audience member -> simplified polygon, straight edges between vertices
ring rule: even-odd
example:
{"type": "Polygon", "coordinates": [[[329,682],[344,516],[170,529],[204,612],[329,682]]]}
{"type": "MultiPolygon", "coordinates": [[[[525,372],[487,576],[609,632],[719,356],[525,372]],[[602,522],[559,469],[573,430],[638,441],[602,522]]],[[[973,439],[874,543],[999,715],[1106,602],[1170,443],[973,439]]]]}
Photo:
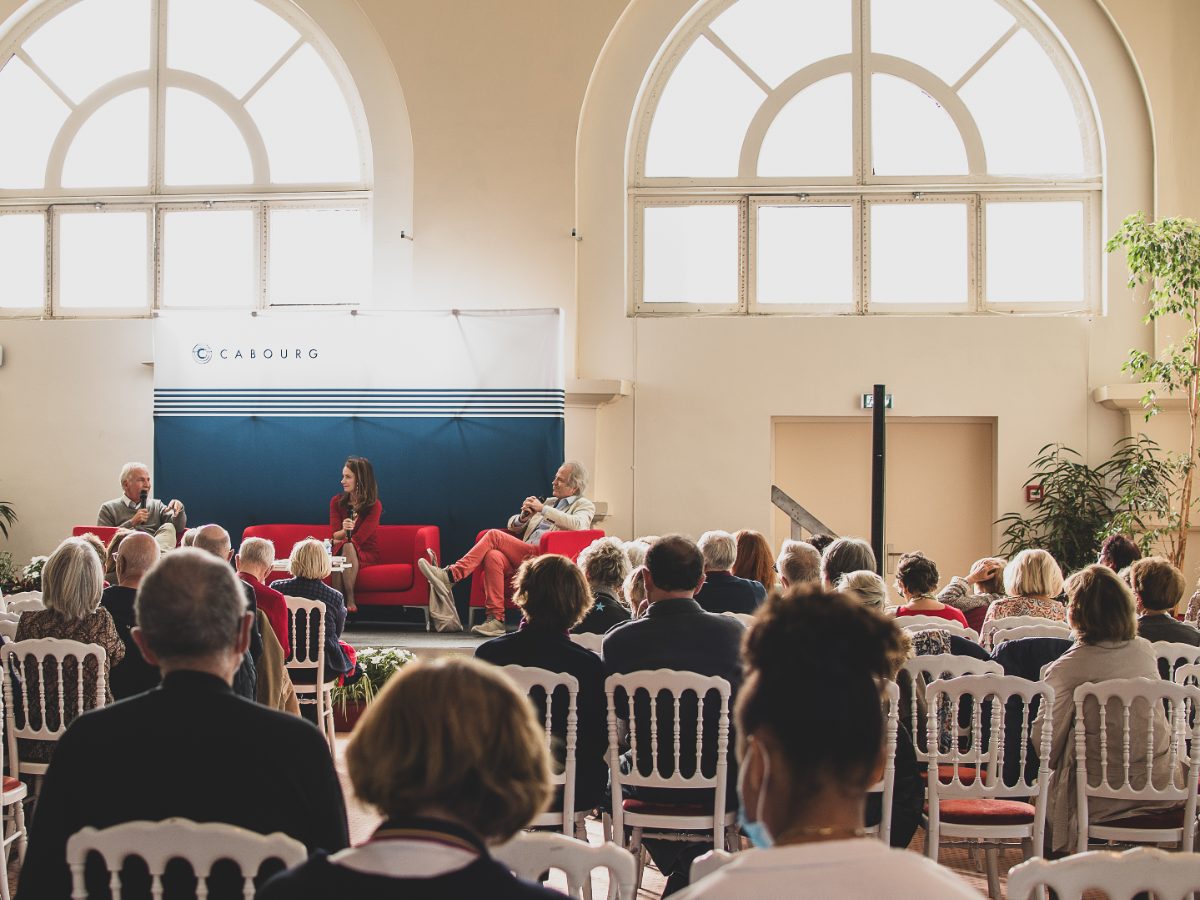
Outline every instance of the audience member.
{"type": "Polygon", "coordinates": [[[949,584],[938,593],[937,600],[963,612],[969,627],[980,630],[989,605],[1004,596],[1003,576],[1006,560],[998,557],[985,557],[973,563],[966,577],[953,576],[949,584]]]}
{"type": "MultiPolygon", "coordinates": [[[[340,850],[348,844],[344,800],[327,745],[312,725],[237,698],[229,686],[249,644],[250,619],[241,587],[230,568],[197,549],[185,549],[169,554],[145,576],[138,591],[134,637],[147,661],[162,668],[163,686],[78,718],[61,739],[37,805],[37,813],[20,879],[18,900],[54,900],[71,896],[71,880],[65,861],[66,839],[86,826],[101,828],[133,820],[159,820],[174,816],[231,823],[263,834],[281,831],[303,842],[310,849],[340,850]]],[[[107,883],[101,870],[89,868],[89,896],[99,896],[107,883]]],[[[130,896],[148,895],[148,884],[143,885],[130,896]]]]}
{"type": "Polygon", "coordinates": [[[123,495],[100,506],[96,525],[127,528],[152,534],[165,552],[175,548],[177,534],[186,529],[186,513],[182,504],[177,498],[165,503],[150,496],[151,480],[148,466],[139,462],[129,462],[124,465],[119,476],[123,495]]]}
{"type": "MultiPolygon", "coordinates": [[[[322,543],[314,538],[308,538],[294,545],[289,560],[289,570],[294,577],[274,582],[272,587],[284,595],[320,601],[325,604],[324,680],[329,681],[351,673],[356,666],[349,658],[340,640],[345,624],[347,613],[342,594],[322,582],[329,575],[331,567],[330,557],[322,543]]],[[[314,626],[311,639],[303,633],[305,626],[302,620],[297,627],[296,642],[309,641],[308,659],[315,659],[317,631],[314,626]]],[[[293,682],[308,684],[315,683],[316,677],[313,670],[292,670],[293,682]]],[[[312,712],[313,707],[309,704],[302,707],[306,714],[312,712]]],[[[293,644],[292,653],[298,654],[297,647],[293,644]]]]}
{"type": "Polygon", "coordinates": [[[797,540],[784,540],[775,565],[784,588],[809,584],[819,584],[821,555],[811,544],[797,540]]]}
{"type": "Polygon", "coordinates": [[[118,528],[111,538],[106,548],[105,581],[113,585],[117,584],[116,561],[117,552],[125,537],[136,532],[130,529],[118,528]]]}
{"type": "Polygon", "coordinates": [[[1129,575],[1136,602],[1136,610],[1138,614],[1137,627],[1139,636],[1152,642],[1161,641],[1184,643],[1200,647],[1200,630],[1193,626],[1176,620],[1172,613],[1183,597],[1186,585],[1183,574],[1164,557],[1148,557],[1136,561],[1130,566],[1129,575]]]}
{"type": "Polygon", "coordinates": [[[100,561],[102,568],[102,572],[106,574],[109,564],[107,549],[100,537],[94,533],[90,532],[86,532],[78,536],[86,542],[97,555],[100,561]]]}
{"type": "Polygon", "coordinates": [[[758,582],[736,576],[732,572],[736,554],[736,544],[732,534],[722,531],[709,531],[702,535],[698,543],[704,562],[704,582],[695,595],[695,601],[706,611],[713,613],[729,612],[743,614],[753,614],[765,596],[765,588],[758,582]]]}
{"type": "MultiPolygon", "coordinates": [[[[729,682],[735,696],[741,684],[740,640],[746,629],[737,618],[706,612],[694,598],[704,581],[705,560],[698,546],[683,535],[667,535],[654,544],[647,554],[644,580],[649,606],[645,617],[615,626],[604,638],[603,656],[606,675],[646,670],[668,669],[722,677],[729,682]]],[[[705,845],[646,840],[646,846],[662,872],[668,876],[667,893],[687,884],[691,861],[702,851],[705,845]]],[[[665,791],[665,797],[657,792],[637,791],[639,798],[712,803],[711,792],[665,791]]],[[[715,765],[717,707],[706,703],[703,728],[714,739],[704,744],[712,759],[704,759],[707,772],[715,765]]],[[[687,722],[683,722],[681,768],[690,772],[695,766],[695,734],[687,735],[687,722]]],[[[636,710],[639,734],[650,734],[649,703],[636,710]]],[[[649,770],[649,740],[639,744],[639,753],[647,755],[638,768],[649,770]]],[[[730,801],[734,799],[736,764],[729,765],[730,801]]],[[[632,764],[627,752],[622,765],[632,764]]],[[[665,724],[669,714],[659,716],[665,724]]]]}
{"type": "Polygon", "coordinates": [[[387,819],[368,842],[333,856],[320,852],[296,868],[277,875],[258,892],[258,900],[323,900],[334,897],[504,898],[509,900],[562,898],[557,892],[516,879],[506,867],[490,858],[487,847],[508,840],[546,806],[549,797],[547,756],[543,735],[526,700],[503,675],[480,663],[451,656],[428,663],[410,664],[390,680],[357,725],[346,752],[348,772],[358,798],[380,810],[387,819]]]}
{"type": "Polygon", "coordinates": [[[831,591],[841,575],[851,572],[863,570],[876,570],[877,566],[874,553],[869,543],[861,538],[838,538],[827,545],[822,552],[820,570],[821,582],[826,591],[831,591]]]}
{"type": "Polygon", "coordinates": [[[577,562],[587,581],[594,603],[584,617],[571,630],[575,633],[591,633],[602,634],[614,625],[631,618],[631,609],[626,606],[621,595],[622,586],[630,571],[628,560],[621,541],[614,537],[603,537],[592,543],[579,554],[577,562]]]}
{"type": "MultiPolygon", "coordinates": [[[[492,639],[475,648],[475,657],[496,665],[520,665],[573,675],[580,682],[577,703],[576,789],[575,810],[594,809],[603,799],[607,782],[607,708],[604,687],[604,668],[599,655],[571,641],[566,632],[585,616],[593,600],[581,570],[569,559],[554,553],[523,561],[515,577],[513,601],[522,611],[524,621],[517,632],[492,639]]],[[[556,692],[552,708],[552,724],[556,729],[556,765],[561,772],[564,759],[568,701],[565,690],[556,692]]],[[[544,698],[539,697],[539,719],[544,721],[544,698]]],[[[614,550],[624,558],[618,542],[614,550]]],[[[555,808],[562,809],[561,795],[555,808]]]]}
{"type": "Polygon", "coordinates": [[[888,597],[886,583],[880,575],[870,570],[860,570],[844,574],[839,578],[835,587],[837,592],[845,594],[877,612],[882,613],[886,611],[888,597]]]}
{"type": "Polygon", "coordinates": [[[937,600],[933,595],[938,586],[939,574],[935,563],[918,550],[901,556],[896,568],[896,586],[905,603],[896,610],[896,616],[930,616],[947,620],[967,627],[966,619],[962,612],[937,600]]]}
{"type": "Polygon", "coordinates": [[[136,592],[145,576],[159,560],[162,550],[152,536],[139,532],[130,531],[118,545],[115,554],[116,570],[116,583],[104,590],[100,603],[111,615],[124,649],[124,660],[112,667],[110,682],[114,699],[123,699],[153,688],[159,684],[161,677],[160,669],[146,661],[132,636],[132,630],[136,626],[135,609],[136,592]]]}
{"type": "Polygon", "coordinates": [[[284,595],[267,584],[267,578],[273,569],[275,558],[274,542],[263,538],[251,537],[244,540],[235,559],[235,565],[239,578],[253,589],[257,608],[265,613],[286,657],[291,655],[289,633],[289,618],[284,595]]]}
{"type": "Polygon", "coordinates": [[[1098,564],[1103,565],[1119,573],[1131,565],[1136,561],[1142,558],[1142,553],[1135,543],[1127,536],[1120,534],[1111,535],[1103,541],[1097,560],[1098,564]]]}
{"type": "Polygon", "coordinates": [[[819,553],[823,555],[825,551],[835,540],[833,536],[827,534],[820,533],[809,536],[808,541],[819,553]]]}
{"type": "Polygon", "coordinates": [[[629,573],[622,586],[622,594],[626,603],[633,612],[633,618],[640,618],[645,615],[647,604],[644,576],[647,568],[643,564],[629,573]]]}
{"type": "Polygon", "coordinates": [[[876,896],[911,898],[974,898],[978,893],[952,873],[917,853],[890,848],[863,834],[866,791],[882,775],[885,732],[879,684],[890,677],[899,635],[894,623],[840,596],[793,588],[783,595],[771,595],[745,640],[746,684],[736,703],[738,757],[742,774],[739,786],[743,829],[755,846],[687,891],[680,897],[726,898],[802,896],[837,898],[876,896]]]}
{"type": "MultiPolygon", "coordinates": [[[[1157,660],[1149,642],[1137,636],[1135,601],[1131,591],[1110,568],[1095,563],[1073,574],[1067,583],[1068,619],[1077,637],[1076,643],[1046,670],[1043,680],[1054,690],[1050,768],[1053,772],[1049,787],[1048,846],[1055,851],[1075,851],[1078,829],[1078,812],[1076,804],[1075,706],[1073,692],[1081,684],[1121,678],[1158,678],[1157,660]]],[[[1129,764],[1135,783],[1151,767],[1154,784],[1162,786],[1181,773],[1170,771],[1170,727],[1161,704],[1153,703],[1150,710],[1153,726],[1153,759],[1147,759],[1148,725],[1146,705],[1134,705],[1130,725],[1129,764]]],[[[1089,823],[1098,823],[1171,808],[1175,804],[1113,799],[1092,799],[1088,808],[1089,823]]],[[[1093,702],[1085,707],[1088,765],[1093,773],[1101,770],[1099,707],[1093,702]]],[[[1122,741],[1114,739],[1109,731],[1107,766],[1111,772],[1124,770],[1122,741]]],[[[1034,723],[1033,743],[1038,745],[1047,710],[1043,704],[1034,723]]],[[[1109,728],[1121,721],[1120,704],[1109,704],[1109,728]]]]}
{"type": "MultiPolygon", "coordinates": [[[[110,613],[99,606],[103,587],[103,568],[93,545],[80,537],[65,539],[46,560],[41,575],[43,609],[21,613],[14,640],[53,638],[101,645],[106,655],[103,663],[104,695],[100,703],[112,702],[110,670],[124,658],[125,650],[110,613]]],[[[85,710],[94,708],[101,669],[92,660],[83,665],[83,710],[77,707],[79,664],[63,666],[61,692],[64,718],[69,722],[85,710]]],[[[59,728],[59,676],[52,665],[41,670],[34,662],[27,662],[23,668],[28,696],[36,698],[44,689],[47,728],[59,728]]],[[[56,742],[21,739],[19,747],[20,759],[33,762],[49,762],[55,750],[56,742]]],[[[41,724],[38,713],[30,710],[34,726],[41,724]]]]}
{"type": "Polygon", "coordinates": [[[763,585],[765,592],[769,592],[775,585],[777,576],[770,546],[765,537],[759,532],[751,530],[740,530],[734,534],[736,549],[732,575],[757,582],[763,585]]]}
{"type": "Polygon", "coordinates": [[[1019,616],[1033,616],[1064,622],[1066,614],[1063,604],[1057,599],[1062,590],[1063,582],[1062,572],[1054,558],[1043,549],[1028,549],[1019,552],[1008,564],[1004,571],[1004,589],[1008,596],[990,604],[984,620],[985,624],[995,619],[1019,616]]]}
{"type": "Polygon", "coordinates": [[[645,539],[638,539],[626,542],[623,545],[629,564],[631,570],[636,569],[644,564],[645,555],[651,544],[645,539]]]}
{"type": "Polygon", "coordinates": [[[198,529],[196,528],[190,528],[185,531],[180,543],[180,546],[185,547],[193,547],[198,529]]]}
{"type": "MultiPolygon", "coordinates": [[[[233,688],[236,694],[250,700],[255,700],[257,696],[257,664],[262,654],[262,638],[256,617],[257,609],[255,592],[250,584],[239,583],[246,599],[251,618],[251,628],[250,643],[242,663],[234,677],[233,688]]],[[[227,531],[219,525],[210,524],[197,528],[193,547],[208,553],[227,563],[232,560],[233,553],[230,537],[227,531]]]]}
{"type": "Polygon", "coordinates": [[[505,634],[504,613],[504,588],[521,562],[537,553],[541,537],[546,532],[558,530],[585,530],[589,528],[595,513],[594,503],[583,496],[588,480],[587,472],[579,462],[566,461],[557,471],[552,484],[552,497],[543,500],[533,495],[525,499],[519,512],[510,518],[505,529],[489,529],[457,562],[442,568],[423,559],[418,559],[418,567],[434,592],[445,602],[452,603],[452,586],[477,570],[481,570],[487,621],[471,629],[475,633],[489,638],[505,634]]]}

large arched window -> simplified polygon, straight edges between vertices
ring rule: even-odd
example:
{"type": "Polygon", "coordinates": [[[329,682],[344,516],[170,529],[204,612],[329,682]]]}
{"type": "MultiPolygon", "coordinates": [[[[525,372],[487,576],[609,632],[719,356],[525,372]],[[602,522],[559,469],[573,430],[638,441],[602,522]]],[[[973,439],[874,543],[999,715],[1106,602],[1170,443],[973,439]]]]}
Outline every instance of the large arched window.
{"type": "Polygon", "coordinates": [[[44,4],[11,31],[0,51],[0,304],[6,311],[57,315],[142,314],[161,308],[255,308],[273,305],[362,303],[369,292],[371,159],[362,106],[340,59],[306,17],[292,4],[253,0],[77,0],[44,4]]]}
{"type": "Polygon", "coordinates": [[[1046,24],[1016,0],[713,0],[676,31],[648,79],[630,132],[630,262],[632,307],[635,312],[799,312],[860,314],[885,312],[1090,311],[1098,308],[1102,169],[1093,105],[1069,55],[1046,24]]]}

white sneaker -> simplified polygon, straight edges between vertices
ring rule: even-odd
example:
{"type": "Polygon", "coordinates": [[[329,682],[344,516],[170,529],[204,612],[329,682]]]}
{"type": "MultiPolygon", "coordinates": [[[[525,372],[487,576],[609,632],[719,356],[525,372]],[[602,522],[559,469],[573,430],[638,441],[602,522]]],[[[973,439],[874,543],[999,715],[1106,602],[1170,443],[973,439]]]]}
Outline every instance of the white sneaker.
{"type": "Polygon", "coordinates": [[[491,637],[497,637],[507,634],[507,630],[502,620],[494,618],[488,618],[483,624],[475,626],[471,629],[472,633],[482,636],[491,637]]]}
{"type": "Polygon", "coordinates": [[[447,570],[432,565],[424,559],[418,559],[417,562],[419,570],[429,583],[432,589],[443,599],[452,600],[452,580],[447,570]]]}

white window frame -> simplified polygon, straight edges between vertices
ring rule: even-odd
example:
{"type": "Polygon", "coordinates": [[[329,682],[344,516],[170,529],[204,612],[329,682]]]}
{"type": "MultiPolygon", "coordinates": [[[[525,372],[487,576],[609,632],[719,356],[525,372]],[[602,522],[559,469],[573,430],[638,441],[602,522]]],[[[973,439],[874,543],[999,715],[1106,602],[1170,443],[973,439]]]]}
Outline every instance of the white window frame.
{"type": "Polygon", "coordinates": [[[151,316],[155,301],[155,262],[157,254],[155,243],[156,228],[155,223],[156,217],[153,203],[135,201],[132,197],[129,201],[109,203],[98,202],[53,204],[49,221],[50,258],[51,262],[49,315],[56,318],[108,318],[117,317],[134,318],[151,316]],[[78,215],[115,213],[144,211],[146,215],[146,268],[145,272],[147,301],[143,306],[94,307],[68,308],[61,305],[60,279],[61,269],[59,263],[61,229],[60,218],[63,214],[78,215]]]}
{"type": "Polygon", "coordinates": [[[0,207],[0,216],[38,214],[42,215],[43,233],[43,290],[40,304],[20,307],[9,307],[0,305],[0,318],[33,317],[49,316],[50,304],[50,278],[53,268],[50,252],[50,243],[48,235],[51,228],[51,215],[50,206],[43,204],[26,204],[0,207]]]}
{"type": "Polygon", "coordinates": [[[263,206],[262,202],[211,200],[186,203],[161,203],[156,206],[155,217],[155,230],[156,238],[154,248],[155,287],[154,310],[201,310],[206,311],[245,310],[246,306],[204,306],[164,305],[163,300],[163,254],[166,247],[164,228],[164,213],[173,212],[232,210],[250,210],[253,214],[256,245],[254,249],[255,269],[255,301],[252,309],[263,309],[265,289],[265,275],[264,268],[266,257],[264,247],[265,231],[263,206]]]}
{"type": "MultiPolygon", "coordinates": [[[[273,198],[262,201],[260,259],[261,282],[263,289],[260,308],[315,309],[330,309],[361,308],[366,302],[347,300],[315,304],[277,303],[271,299],[269,266],[271,250],[270,213],[271,209],[359,209],[364,226],[364,271],[369,274],[372,269],[371,247],[373,222],[369,200],[333,199],[318,200],[307,198],[297,201],[281,201],[273,198]]],[[[367,290],[370,291],[370,278],[366,277],[367,290]]]]}

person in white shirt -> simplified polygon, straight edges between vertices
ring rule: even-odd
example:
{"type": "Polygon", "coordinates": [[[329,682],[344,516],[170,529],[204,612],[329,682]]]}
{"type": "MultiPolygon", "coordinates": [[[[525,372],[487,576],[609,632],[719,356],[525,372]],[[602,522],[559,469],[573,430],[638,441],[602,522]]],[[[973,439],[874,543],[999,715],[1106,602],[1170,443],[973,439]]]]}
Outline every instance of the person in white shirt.
{"type": "Polygon", "coordinates": [[[735,855],[728,864],[676,895],[681,898],[742,898],[751,897],[830,898],[884,896],[897,900],[978,900],[978,893],[951,871],[914,852],[890,848],[864,832],[864,810],[868,788],[883,772],[885,728],[880,686],[891,674],[890,656],[898,651],[901,637],[894,622],[841,595],[801,587],[767,599],[747,633],[743,650],[746,676],[736,707],[742,828],[756,848],[735,855]]]}

